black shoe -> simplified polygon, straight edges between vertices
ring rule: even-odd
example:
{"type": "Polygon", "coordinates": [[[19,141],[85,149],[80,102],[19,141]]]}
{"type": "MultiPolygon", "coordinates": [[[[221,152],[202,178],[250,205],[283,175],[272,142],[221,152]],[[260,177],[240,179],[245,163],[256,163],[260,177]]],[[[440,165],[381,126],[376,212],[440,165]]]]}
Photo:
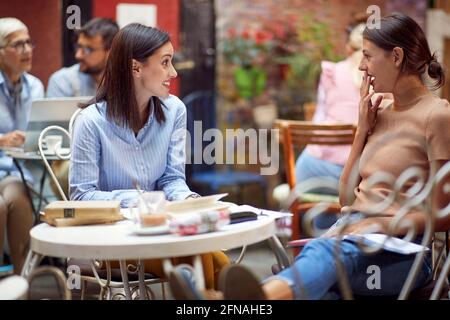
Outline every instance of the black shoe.
{"type": "Polygon", "coordinates": [[[264,291],[263,291],[259,281],[248,268],[238,264],[236,265],[231,265],[223,269],[219,277],[219,288],[222,292],[225,300],[265,300],[266,298],[264,291]]]}

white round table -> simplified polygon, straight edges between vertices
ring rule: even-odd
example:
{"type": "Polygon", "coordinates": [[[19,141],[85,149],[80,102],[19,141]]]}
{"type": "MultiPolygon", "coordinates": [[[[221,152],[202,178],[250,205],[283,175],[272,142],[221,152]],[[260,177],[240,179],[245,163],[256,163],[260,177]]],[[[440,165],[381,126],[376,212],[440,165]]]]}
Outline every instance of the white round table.
{"type": "MultiPolygon", "coordinates": [[[[22,160],[35,160],[42,161],[43,158],[41,154],[40,155],[38,151],[25,152],[27,151],[20,151],[6,150],[6,155],[15,159],[22,160]]],[[[66,160],[54,154],[48,154],[45,155],[47,159],[52,161],[55,160],[66,160]]],[[[65,155],[67,154],[62,154],[65,155]]]]}
{"type": "Polygon", "coordinates": [[[112,260],[166,258],[182,256],[187,256],[225,249],[231,249],[259,242],[272,237],[275,233],[275,223],[273,218],[267,217],[262,217],[257,220],[224,226],[220,231],[190,236],[181,236],[169,234],[163,235],[140,236],[132,233],[132,222],[128,220],[109,225],[101,225],[66,227],[53,227],[44,223],[34,227],[30,232],[31,238],[31,250],[44,256],[65,257],[84,259],[97,259],[112,260]]]}
{"type": "MultiPolygon", "coordinates": [[[[270,240],[271,244],[275,244],[275,248],[280,248],[279,240],[275,235],[276,228],[274,217],[260,216],[257,220],[224,226],[219,231],[189,236],[181,236],[172,234],[143,236],[137,235],[132,232],[133,222],[127,219],[111,225],[100,225],[65,227],[53,227],[45,223],[35,226],[31,231],[30,251],[21,274],[25,276],[31,273],[43,256],[66,257],[90,260],[98,259],[103,260],[119,260],[121,264],[123,283],[128,284],[125,260],[130,259],[140,260],[145,259],[162,259],[166,275],[172,267],[169,257],[194,256],[194,266],[196,273],[196,278],[199,288],[204,288],[203,271],[199,254],[226,249],[238,248],[265,240],[270,240]]],[[[131,298],[129,286],[124,285],[126,298],[131,298]]]]}

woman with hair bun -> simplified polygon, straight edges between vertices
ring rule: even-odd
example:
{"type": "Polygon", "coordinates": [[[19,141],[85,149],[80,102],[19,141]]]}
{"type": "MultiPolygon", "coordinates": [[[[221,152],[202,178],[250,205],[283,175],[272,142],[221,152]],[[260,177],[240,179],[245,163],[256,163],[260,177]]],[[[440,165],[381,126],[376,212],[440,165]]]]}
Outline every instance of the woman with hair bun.
{"type": "MultiPolygon", "coordinates": [[[[434,176],[450,159],[450,103],[434,95],[427,85],[428,75],[433,82],[430,87],[434,89],[441,87],[446,81],[442,66],[431,52],[424,33],[414,20],[403,14],[393,14],[381,19],[379,29],[365,29],[363,33],[363,56],[359,69],[365,73],[361,84],[358,125],[353,145],[340,180],[339,193],[341,205],[345,206],[351,222],[342,230],[332,227],[322,237],[314,239],[307,244],[291,266],[266,280],[261,286],[251,272],[241,266],[227,267],[220,276],[219,286],[226,299],[321,299],[340,296],[337,259],[347,275],[350,287],[355,295],[386,296],[399,295],[417,255],[407,255],[384,250],[371,255],[364,253],[355,242],[348,240],[337,240],[336,235],[361,234],[372,232],[387,234],[391,231],[400,238],[408,232],[407,225],[415,225],[417,238],[413,241],[418,243],[422,241],[429,211],[422,205],[411,207],[399,225],[393,230],[388,229],[407,199],[411,198],[410,192],[414,181],[407,181],[400,190],[395,190],[396,185],[385,183],[372,183],[370,178],[377,172],[383,172],[394,178],[398,178],[406,170],[414,167],[418,173],[427,179],[434,176]],[[373,273],[368,273],[369,267],[376,265],[380,269],[379,286],[370,289],[368,284],[373,273]],[[376,205],[394,199],[385,209],[370,215],[376,205]],[[349,199],[349,190],[353,190],[354,199],[349,199]],[[385,93],[392,94],[393,99],[387,99],[385,93]],[[375,93],[384,93],[375,98],[375,93]],[[357,174],[356,180],[352,172],[357,174]]],[[[449,193],[445,191],[444,185],[450,183],[448,175],[433,188],[429,201],[433,212],[446,207],[450,201],[449,193]]],[[[430,249],[419,267],[412,289],[423,287],[432,277],[430,249]]],[[[433,231],[450,230],[450,215],[440,217],[432,216],[433,231]]],[[[189,278],[184,273],[174,270],[173,282],[187,282],[189,278]]],[[[176,297],[182,298],[185,292],[177,292],[176,297]]]]}

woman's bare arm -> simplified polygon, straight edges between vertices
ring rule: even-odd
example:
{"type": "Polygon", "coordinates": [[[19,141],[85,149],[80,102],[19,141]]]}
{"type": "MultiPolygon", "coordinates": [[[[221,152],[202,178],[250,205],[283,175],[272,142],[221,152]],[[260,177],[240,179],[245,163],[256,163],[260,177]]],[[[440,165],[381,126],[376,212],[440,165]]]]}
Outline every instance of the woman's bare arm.
{"type": "Polygon", "coordinates": [[[354,200],[352,190],[360,183],[360,177],[354,181],[350,181],[351,173],[355,170],[359,173],[359,159],[365,146],[367,137],[374,128],[376,123],[377,112],[383,98],[381,95],[377,97],[376,101],[372,103],[371,99],[375,92],[370,93],[370,85],[371,79],[365,71],[360,91],[361,100],[359,106],[359,114],[358,125],[350,154],[348,159],[345,165],[340,179],[339,188],[339,199],[342,207],[350,205],[354,200]]]}
{"type": "MultiPolygon", "coordinates": [[[[343,233],[346,234],[361,234],[371,232],[388,233],[390,225],[395,217],[391,217],[369,217],[348,226],[343,233]]],[[[433,188],[430,199],[433,213],[436,214],[437,211],[444,208],[450,204],[450,191],[445,190],[450,187],[450,172],[433,188]]],[[[414,224],[417,234],[423,234],[427,220],[425,214],[416,212],[416,213],[407,214],[405,219],[414,224]]],[[[434,232],[450,231],[450,214],[438,218],[434,215],[434,232]]],[[[431,161],[431,175],[434,177],[438,172],[447,162],[446,160],[431,161]]],[[[390,233],[397,235],[405,235],[409,231],[407,227],[398,224],[395,229],[390,233]]]]}
{"type": "MultiPolygon", "coordinates": [[[[439,210],[444,208],[449,205],[450,201],[450,171],[435,187],[431,195],[431,207],[434,213],[435,213],[439,210]]],[[[448,214],[443,217],[435,219],[435,231],[446,231],[450,230],[450,214],[448,214]]],[[[431,161],[431,171],[434,177],[438,171],[449,161],[443,160],[431,161]]]]}

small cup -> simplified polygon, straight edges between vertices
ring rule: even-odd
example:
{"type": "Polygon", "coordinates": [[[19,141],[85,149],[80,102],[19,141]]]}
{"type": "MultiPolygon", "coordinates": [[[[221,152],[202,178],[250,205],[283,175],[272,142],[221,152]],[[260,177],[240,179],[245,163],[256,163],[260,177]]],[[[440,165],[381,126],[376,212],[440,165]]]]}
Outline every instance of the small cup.
{"type": "Polygon", "coordinates": [[[138,203],[139,219],[139,223],[143,226],[147,226],[163,224],[165,223],[165,219],[162,219],[163,215],[165,218],[166,204],[166,200],[164,192],[160,191],[153,191],[149,192],[146,192],[140,195],[138,203]],[[152,218],[147,216],[152,215],[152,218]]]}
{"type": "Polygon", "coordinates": [[[63,139],[64,138],[60,135],[49,135],[45,137],[43,142],[43,146],[48,152],[52,153],[56,153],[56,150],[61,148],[63,139]]]}

